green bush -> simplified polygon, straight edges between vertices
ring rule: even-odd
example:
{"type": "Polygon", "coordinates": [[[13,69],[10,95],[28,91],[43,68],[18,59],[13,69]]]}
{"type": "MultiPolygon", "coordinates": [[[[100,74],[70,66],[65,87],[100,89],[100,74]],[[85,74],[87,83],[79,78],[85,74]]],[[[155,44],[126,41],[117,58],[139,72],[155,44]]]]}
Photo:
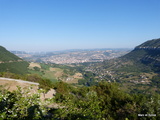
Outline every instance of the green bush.
{"type": "Polygon", "coordinates": [[[35,94],[31,93],[33,94],[30,93],[30,89],[25,89],[25,90],[18,87],[18,89],[16,91],[10,92],[1,88],[0,91],[0,119],[3,120],[37,120],[44,119],[47,114],[47,111],[50,110],[46,108],[46,103],[48,103],[48,101],[41,101],[40,96],[41,91],[35,94]]]}

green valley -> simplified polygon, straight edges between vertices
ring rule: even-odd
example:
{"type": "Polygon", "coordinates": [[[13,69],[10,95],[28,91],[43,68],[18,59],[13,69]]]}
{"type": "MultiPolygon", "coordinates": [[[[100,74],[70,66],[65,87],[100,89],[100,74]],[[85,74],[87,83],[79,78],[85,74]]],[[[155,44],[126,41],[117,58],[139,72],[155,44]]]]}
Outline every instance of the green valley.
{"type": "Polygon", "coordinates": [[[24,119],[28,120],[32,119],[37,120],[85,120],[153,120],[160,119],[160,94],[160,76],[159,61],[160,57],[159,48],[160,46],[156,44],[159,43],[160,39],[154,39],[136,47],[134,50],[123,56],[109,60],[104,60],[103,62],[67,64],[44,63],[32,62],[27,62],[12,54],[2,47],[1,56],[3,56],[2,62],[0,64],[0,76],[10,78],[21,79],[34,82],[39,83],[39,91],[31,95],[28,89],[23,90],[20,86],[12,92],[8,90],[7,91],[3,85],[0,88],[0,114],[1,118],[6,120],[11,119],[20,120],[24,119]],[[44,94],[53,89],[56,91],[56,94],[51,94],[51,98],[40,100],[40,94],[44,94]],[[7,52],[4,56],[3,52],[7,52]],[[151,44],[151,47],[147,46],[151,44]]]}
{"type": "Polygon", "coordinates": [[[29,68],[29,73],[34,74],[36,74],[44,78],[50,79],[50,80],[54,82],[59,81],[64,81],[68,83],[78,83],[78,79],[81,78],[82,78],[82,74],[80,73],[79,72],[76,67],[72,67],[65,65],[48,64],[42,63],[30,63],[29,68]]]}

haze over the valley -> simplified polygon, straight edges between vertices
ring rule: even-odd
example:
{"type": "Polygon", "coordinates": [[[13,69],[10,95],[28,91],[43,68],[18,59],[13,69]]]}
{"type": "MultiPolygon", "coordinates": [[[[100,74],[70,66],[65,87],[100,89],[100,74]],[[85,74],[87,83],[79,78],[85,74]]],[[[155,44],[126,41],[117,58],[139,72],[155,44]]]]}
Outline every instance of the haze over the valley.
{"type": "Polygon", "coordinates": [[[99,0],[101,1],[93,0],[63,0],[59,1],[55,0],[46,0],[48,1],[40,0],[0,0],[0,44],[5,47],[9,50],[32,51],[55,51],[73,49],[82,49],[105,48],[133,48],[147,40],[155,38],[159,38],[160,24],[160,18],[159,14],[160,8],[160,1],[156,0],[151,1],[149,0],[131,0],[113,1],[99,0]]]}

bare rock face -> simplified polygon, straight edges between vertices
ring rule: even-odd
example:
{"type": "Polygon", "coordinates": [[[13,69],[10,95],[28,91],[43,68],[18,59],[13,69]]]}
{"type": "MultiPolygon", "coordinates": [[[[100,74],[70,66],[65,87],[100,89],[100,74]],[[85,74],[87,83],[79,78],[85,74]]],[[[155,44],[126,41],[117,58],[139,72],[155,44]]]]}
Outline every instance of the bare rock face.
{"type": "Polygon", "coordinates": [[[57,92],[53,89],[50,89],[46,94],[45,92],[42,96],[41,94],[41,98],[42,100],[52,98],[56,93],[57,92]]]}

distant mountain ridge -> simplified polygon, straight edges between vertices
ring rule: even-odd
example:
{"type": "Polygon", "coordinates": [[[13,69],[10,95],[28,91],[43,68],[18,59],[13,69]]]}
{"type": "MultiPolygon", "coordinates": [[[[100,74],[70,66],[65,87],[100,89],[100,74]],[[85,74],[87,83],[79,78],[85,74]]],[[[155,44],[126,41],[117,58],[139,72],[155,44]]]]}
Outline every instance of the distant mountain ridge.
{"type": "Polygon", "coordinates": [[[135,49],[150,49],[159,50],[160,48],[160,38],[156,39],[149,40],[136,47],[135,49]]]}
{"type": "Polygon", "coordinates": [[[0,46],[0,72],[10,72],[19,74],[23,74],[27,73],[29,64],[27,63],[29,62],[27,62],[15,55],[4,48],[5,47],[0,46]]]}
{"type": "Polygon", "coordinates": [[[135,48],[135,49],[126,55],[121,58],[125,58],[133,60],[136,62],[140,62],[144,64],[149,65],[153,68],[155,67],[159,67],[160,65],[160,37],[159,39],[155,39],[147,41],[136,47],[135,48]]]}

